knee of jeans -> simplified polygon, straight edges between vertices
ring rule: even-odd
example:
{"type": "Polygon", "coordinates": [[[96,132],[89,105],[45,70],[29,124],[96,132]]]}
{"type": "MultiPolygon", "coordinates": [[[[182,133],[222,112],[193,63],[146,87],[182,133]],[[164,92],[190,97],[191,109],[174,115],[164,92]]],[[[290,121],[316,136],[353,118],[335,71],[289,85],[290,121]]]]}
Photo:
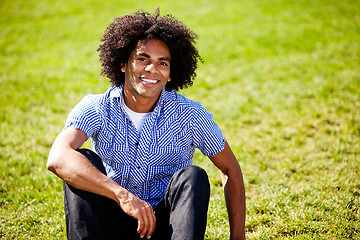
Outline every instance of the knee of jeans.
{"type": "Polygon", "coordinates": [[[191,182],[195,184],[201,183],[207,185],[209,185],[209,181],[208,176],[205,170],[198,166],[193,165],[182,168],[183,172],[182,174],[191,182]]]}
{"type": "Polygon", "coordinates": [[[101,158],[96,153],[89,149],[81,148],[83,149],[77,149],[77,151],[86,157],[89,161],[93,165],[100,171],[105,174],[106,174],[106,171],[102,162],[101,158]]]}

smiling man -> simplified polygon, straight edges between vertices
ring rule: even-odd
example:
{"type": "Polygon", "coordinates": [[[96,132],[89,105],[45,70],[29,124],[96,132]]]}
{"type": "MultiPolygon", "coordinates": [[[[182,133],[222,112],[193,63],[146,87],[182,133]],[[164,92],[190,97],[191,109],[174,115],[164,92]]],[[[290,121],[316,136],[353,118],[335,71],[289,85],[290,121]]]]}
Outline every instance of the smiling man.
{"type": "Polygon", "coordinates": [[[145,237],[149,239],[204,239],[210,190],[207,174],[202,168],[192,165],[195,148],[200,149],[221,171],[227,208],[229,216],[231,239],[245,239],[245,195],[242,175],[240,167],[218,126],[212,119],[212,115],[199,104],[180,95],[175,91],[192,85],[200,55],[194,45],[196,35],[179,21],[168,15],[161,17],[158,11],[152,14],[138,10],[136,13],[117,18],[107,28],[99,48],[102,65],[102,74],[109,78],[112,86],[106,93],[97,95],[87,95],[71,112],[66,122],[64,130],[57,137],[50,151],[47,168],[64,180],[64,193],[66,225],[68,239],[137,239],[145,237]],[[88,138],[91,138],[94,151],[80,148],[88,138]]]}

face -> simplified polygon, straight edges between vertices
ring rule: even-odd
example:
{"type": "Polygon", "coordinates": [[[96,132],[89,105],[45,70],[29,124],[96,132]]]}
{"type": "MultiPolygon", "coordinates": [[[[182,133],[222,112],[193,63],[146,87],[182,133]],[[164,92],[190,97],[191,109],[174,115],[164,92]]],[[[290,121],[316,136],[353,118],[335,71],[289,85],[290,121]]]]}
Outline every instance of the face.
{"type": "Polygon", "coordinates": [[[139,99],[157,101],[163,88],[170,79],[170,64],[171,58],[169,49],[163,41],[155,39],[144,41],[140,41],[132,52],[127,63],[120,69],[125,73],[124,92],[126,100],[132,99],[141,100],[139,99]]]}

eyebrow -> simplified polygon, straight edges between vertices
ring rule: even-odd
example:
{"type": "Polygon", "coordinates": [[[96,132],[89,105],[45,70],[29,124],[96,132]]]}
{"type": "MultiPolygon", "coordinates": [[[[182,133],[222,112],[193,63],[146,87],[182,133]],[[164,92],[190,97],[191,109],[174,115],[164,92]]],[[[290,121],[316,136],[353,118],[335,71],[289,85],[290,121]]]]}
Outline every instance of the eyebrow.
{"type": "MultiPolygon", "coordinates": [[[[136,55],[141,56],[148,58],[150,58],[150,55],[144,52],[142,52],[136,55]]],[[[171,62],[170,58],[166,57],[160,57],[159,60],[171,62]]]]}

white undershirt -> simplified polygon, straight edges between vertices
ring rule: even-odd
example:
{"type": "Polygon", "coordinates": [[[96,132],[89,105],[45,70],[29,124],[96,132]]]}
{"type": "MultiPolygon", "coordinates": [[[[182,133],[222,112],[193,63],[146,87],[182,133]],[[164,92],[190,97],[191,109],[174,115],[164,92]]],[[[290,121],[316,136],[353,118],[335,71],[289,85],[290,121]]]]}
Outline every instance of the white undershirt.
{"type": "Polygon", "coordinates": [[[122,105],[125,111],[135,126],[138,132],[140,133],[143,126],[146,120],[151,114],[151,112],[147,113],[139,113],[135,112],[128,108],[124,102],[125,101],[122,101],[122,105]]]}

